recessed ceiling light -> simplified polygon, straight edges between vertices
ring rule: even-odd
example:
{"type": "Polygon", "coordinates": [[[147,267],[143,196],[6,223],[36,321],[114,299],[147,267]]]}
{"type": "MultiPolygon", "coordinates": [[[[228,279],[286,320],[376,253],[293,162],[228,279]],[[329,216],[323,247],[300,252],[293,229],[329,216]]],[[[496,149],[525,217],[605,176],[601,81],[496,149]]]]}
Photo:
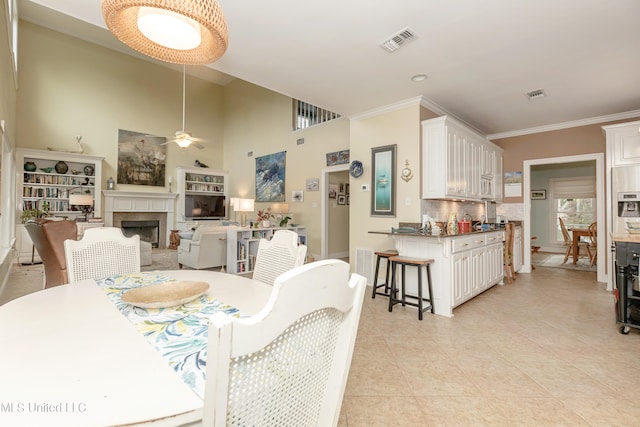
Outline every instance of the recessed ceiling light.
{"type": "Polygon", "coordinates": [[[420,82],[425,80],[429,77],[425,74],[416,74],[411,77],[411,80],[415,82],[420,82]]]}

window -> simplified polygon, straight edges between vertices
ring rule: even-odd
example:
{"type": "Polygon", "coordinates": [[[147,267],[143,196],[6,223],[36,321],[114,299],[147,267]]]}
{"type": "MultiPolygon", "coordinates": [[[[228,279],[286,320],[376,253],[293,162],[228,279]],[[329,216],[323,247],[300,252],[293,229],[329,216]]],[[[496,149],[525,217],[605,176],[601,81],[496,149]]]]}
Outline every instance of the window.
{"type": "Polygon", "coordinates": [[[562,218],[567,228],[576,227],[588,227],[589,224],[596,221],[596,179],[594,176],[584,177],[560,178],[550,180],[551,193],[551,197],[553,204],[551,215],[553,223],[551,229],[555,231],[554,239],[556,243],[563,243],[564,241],[558,218],[562,218]]]}
{"type": "Polygon", "coordinates": [[[318,107],[299,100],[293,99],[293,131],[307,128],[311,126],[342,117],[338,114],[318,107]]]}

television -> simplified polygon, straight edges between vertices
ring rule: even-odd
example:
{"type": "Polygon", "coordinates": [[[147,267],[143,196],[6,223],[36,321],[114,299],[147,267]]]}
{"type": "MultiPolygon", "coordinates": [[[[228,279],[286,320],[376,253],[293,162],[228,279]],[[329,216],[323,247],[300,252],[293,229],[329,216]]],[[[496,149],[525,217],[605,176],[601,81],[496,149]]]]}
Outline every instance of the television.
{"type": "Polygon", "coordinates": [[[185,196],[185,217],[188,219],[222,219],[226,218],[226,199],[224,195],[191,194],[186,193],[185,196]]]}

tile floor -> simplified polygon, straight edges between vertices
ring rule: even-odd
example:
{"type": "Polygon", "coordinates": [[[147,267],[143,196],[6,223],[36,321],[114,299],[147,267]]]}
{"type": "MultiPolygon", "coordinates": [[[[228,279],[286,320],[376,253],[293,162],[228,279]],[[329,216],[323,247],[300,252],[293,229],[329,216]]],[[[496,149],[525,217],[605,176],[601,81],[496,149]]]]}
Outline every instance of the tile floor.
{"type": "MultiPolygon", "coordinates": [[[[627,336],[619,334],[615,321],[613,296],[595,281],[595,273],[539,267],[531,274],[518,274],[514,284],[494,287],[454,310],[454,318],[427,315],[421,323],[414,308],[395,306],[392,314],[388,312],[386,298],[378,296],[373,301],[369,293],[365,298],[359,331],[339,423],[341,427],[384,426],[640,426],[640,330],[633,329],[627,336]]],[[[41,281],[40,267],[15,267],[9,282],[0,303],[17,296],[41,281]]]]}

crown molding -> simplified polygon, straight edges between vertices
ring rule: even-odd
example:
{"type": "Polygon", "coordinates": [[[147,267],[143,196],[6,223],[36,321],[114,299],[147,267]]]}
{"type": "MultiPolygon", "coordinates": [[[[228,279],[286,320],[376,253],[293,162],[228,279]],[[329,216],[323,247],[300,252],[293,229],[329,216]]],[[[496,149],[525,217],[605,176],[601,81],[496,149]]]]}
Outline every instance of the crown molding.
{"type": "Polygon", "coordinates": [[[492,140],[539,133],[558,130],[590,125],[614,121],[640,117],[640,109],[626,112],[572,121],[548,125],[519,130],[487,135],[486,138],[492,140]]]}
{"type": "Polygon", "coordinates": [[[366,119],[385,114],[402,109],[413,106],[417,106],[421,105],[421,97],[416,97],[401,101],[378,108],[370,110],[364,112],[349,116],[347,117],[351,120],[361,120],[366,119]]]}

